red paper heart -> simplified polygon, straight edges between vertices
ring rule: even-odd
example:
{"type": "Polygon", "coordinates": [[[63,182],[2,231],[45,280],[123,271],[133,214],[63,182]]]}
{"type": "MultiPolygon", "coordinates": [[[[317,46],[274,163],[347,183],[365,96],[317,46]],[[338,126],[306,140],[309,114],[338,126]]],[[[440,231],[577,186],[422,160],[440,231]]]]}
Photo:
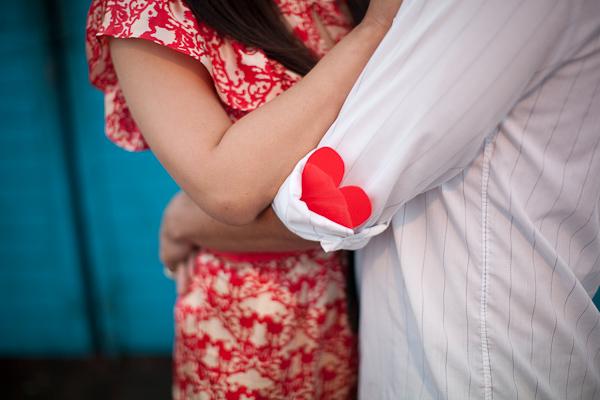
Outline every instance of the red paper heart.
{"type": "Polygon", "coordinates": [[[357,186],[347,186],[339,187],[343,177],[345,168],[343,160],[335,150],[329,147],[322,147],[315,151],[308,159],[302,173],[302,195],[301,200],[305,202],[310,210],[341,225],[351,228],[355,228],[363,223],[370,217],[372,209],[370,201],[363,189],[357,186]]]}

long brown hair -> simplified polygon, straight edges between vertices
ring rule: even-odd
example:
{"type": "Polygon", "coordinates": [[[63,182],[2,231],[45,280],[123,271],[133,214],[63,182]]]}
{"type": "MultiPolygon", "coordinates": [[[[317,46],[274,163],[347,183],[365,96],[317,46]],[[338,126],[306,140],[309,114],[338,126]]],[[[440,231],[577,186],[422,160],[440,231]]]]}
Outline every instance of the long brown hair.
{"type": "MultiPolygon", "coordinates": [[[[279,62],[287,68],[304,76],[316,64],[317,58],[287,27],[274,0],[185,0],[188,6],[194,14],[198,22],[202,22],[213,28],[221,35],[230,37],[248,46],[259,48],[269,57],[279,62]]],[[[348,0],[347,3],[355,24],[361,21],[365,14],[369,0],[348,0]]]]}

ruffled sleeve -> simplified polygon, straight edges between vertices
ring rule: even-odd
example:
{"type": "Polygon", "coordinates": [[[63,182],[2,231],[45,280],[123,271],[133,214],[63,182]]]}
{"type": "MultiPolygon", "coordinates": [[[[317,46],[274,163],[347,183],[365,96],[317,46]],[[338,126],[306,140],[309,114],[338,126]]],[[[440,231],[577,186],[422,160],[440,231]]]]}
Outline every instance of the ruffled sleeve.
{"type": "Polygon", "coordinates": [[[207,49],[207,37],[210,33],[205,26],[199,26],[192,12],[179,0],[93,0],[88,15],[86,31],[86,53],[91,83],[105,94],[105,131],[108,138],[120,147],[130,151],[139,151],[149,148],[129,111],[119,84],[111,59],[108,37],[146,39],[192,57],[200,62],[211,72],[212,68],[207,49]]]}

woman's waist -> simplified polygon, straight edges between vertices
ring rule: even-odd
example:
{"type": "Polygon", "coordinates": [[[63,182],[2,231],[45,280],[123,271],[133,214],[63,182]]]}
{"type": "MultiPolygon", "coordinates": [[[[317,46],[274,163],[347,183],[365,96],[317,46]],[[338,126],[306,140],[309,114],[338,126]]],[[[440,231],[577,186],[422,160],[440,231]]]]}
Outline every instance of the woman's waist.
{"type": "Polygon", "coordinates": [[[264,263],[282,261],[288,259],[300,259],[304,258],[309,259],[327,259],[338,258],[339,256],[338,252],[325,253],[322,249],[315,249],[291,251],[243,252],[232,252],[215,250],[213,249],[203,248],[197,252],[196,259],[208,256],[231,262],[264,263]]]}

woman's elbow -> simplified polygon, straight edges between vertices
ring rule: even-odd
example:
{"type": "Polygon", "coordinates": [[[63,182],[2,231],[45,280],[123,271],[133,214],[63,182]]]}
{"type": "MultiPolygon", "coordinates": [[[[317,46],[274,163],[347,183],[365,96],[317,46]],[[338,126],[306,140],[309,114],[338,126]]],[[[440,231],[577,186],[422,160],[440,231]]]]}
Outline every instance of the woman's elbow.
{"type": "Polygon", "coordinates": [[[215,215],[214,217],[220,221],[229,225],[240,226],[252,223],[258,216],[262,210],[257,205],[240,200],[231,199],[231,201],[226,201],[216,206],[215,215]]]}
{"type": "Polygon", "coordinates": [[[230,225],[239,226],[248,224],[254,221],[267,205],[256,196],[238,192],[233,189],[219,195],[213,195],[205,206],[205,212],[215,219],[223,223],[230,225]]]}

